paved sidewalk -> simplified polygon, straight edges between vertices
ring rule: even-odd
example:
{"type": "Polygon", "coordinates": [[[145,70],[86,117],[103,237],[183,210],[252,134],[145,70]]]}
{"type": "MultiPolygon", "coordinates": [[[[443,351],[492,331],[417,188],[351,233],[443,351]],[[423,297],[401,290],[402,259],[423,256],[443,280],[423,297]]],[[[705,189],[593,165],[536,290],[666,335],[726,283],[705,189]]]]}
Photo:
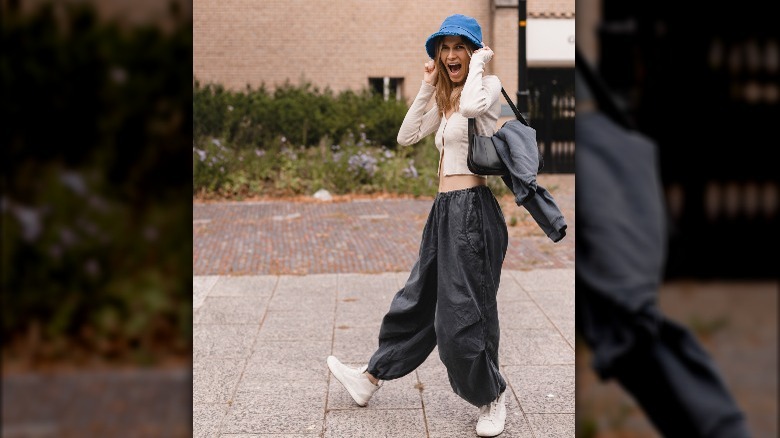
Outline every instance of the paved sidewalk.
{"type": "MultiPolygon", "coordinates": [[[[366,362],[375,348],[380,323],[393,295],[404,283],[409,272],[385,273],[235,276],[203,275],[194,276],[193,429],[194,437],[301,437],[360,438],[473,437],[478,410],[453,393],[436,350],[418,370],[401,379],[386,382],[366,408],[358,407],[328,371],[325,360],[331,353],[352,366],[366,362]]],[[[508,414],[504,437],[575,437],[574,269],[569,268],[525,270],[504,270],[498,296],[501,331],[500,368],[509,385],[508,414]]]]}

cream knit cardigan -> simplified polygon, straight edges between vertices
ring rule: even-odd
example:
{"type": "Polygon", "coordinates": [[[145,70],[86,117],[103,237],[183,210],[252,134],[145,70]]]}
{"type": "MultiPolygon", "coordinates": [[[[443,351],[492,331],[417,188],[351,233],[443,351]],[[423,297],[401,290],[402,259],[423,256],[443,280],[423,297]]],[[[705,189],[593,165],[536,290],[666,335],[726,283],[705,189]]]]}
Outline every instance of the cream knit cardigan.
{"type": "Polygon", "coordinates": [[[446,119],[434,101],[432,108],[426,112],[425,110],[435,93],[435,87],[423,81],[420,90],[411,105],[401,125],[397,138],[399,144],[406,146],[416,143],[436,131],[435,144],[440,153],[439,168],[445,175],[473,174],[468,168],[466,162],[468,147],[468,118],[476,118],[477,132],[483,135],[492,135],[496,130],[497,121],[500,114],[500,97],[502,85],[498,77],[484,74],[485,59],[484,52],[475,52],[470,60],[469,72],[461,94],[459,109],[446,119]]]}

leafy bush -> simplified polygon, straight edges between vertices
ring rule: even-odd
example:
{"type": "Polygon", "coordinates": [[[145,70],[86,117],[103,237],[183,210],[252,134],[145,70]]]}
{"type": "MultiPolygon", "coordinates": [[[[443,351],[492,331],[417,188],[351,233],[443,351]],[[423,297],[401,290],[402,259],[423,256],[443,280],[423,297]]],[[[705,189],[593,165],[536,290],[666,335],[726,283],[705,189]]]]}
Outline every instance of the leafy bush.
{"type": "Polygon", "coordinates": [[[241,198],[259,195],[269,196],[310,195],[320,189],[325,189],[335,194],[358,193],[398,193],[419,195],[431,195],[436,193],[438,153],[430,137],[415,147],[400,147],[395,150],[369,142],[362,132],[359,136],[347,135],[340,143],[333,143],[325,136],[317,147],[295,146],[283,137],[278,138],[265,149],[246,150],[228,145],[220,139],[204,138],[197,141],[193,150],[194,188],[198,196],[218,198],[241,198]]]}
{"type": "Polygon", "coordinates": [[[277,138],[283,137],[291,143],[308,147],[317,145],[325,138],[340,139],[352,132],[353,136],[361,132],[374,143],[395,149],[395,136],[407,109],[405,103],[393,100],[385,101],[381,97],[365,89],[359,92],[345,91],[336,95],[329,89],[322,90],[308,83],[293,85],[287,82],[270,92],[263,86],[256,89],[249,87],[242,91],[227,91],[222,85],[211,83],[203,85],[195,79],[193,93],[194,134],[196,139],[206,137],[220,138],[239,149],[265,148],[277,138]]]}

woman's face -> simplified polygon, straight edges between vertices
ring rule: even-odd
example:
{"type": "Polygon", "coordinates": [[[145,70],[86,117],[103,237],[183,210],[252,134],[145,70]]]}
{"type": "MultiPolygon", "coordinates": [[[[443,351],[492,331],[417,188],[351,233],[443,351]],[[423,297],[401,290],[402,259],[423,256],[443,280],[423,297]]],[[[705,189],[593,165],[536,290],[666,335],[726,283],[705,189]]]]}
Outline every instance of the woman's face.
{"type": "Polygon", "coordinates": [[[442,39],[440,54],[440,61],[444,66],[452,82],[457,83],[464,81],[467,75],[470,58],[468,48],[460,36],[446,36],[442,39]]]}

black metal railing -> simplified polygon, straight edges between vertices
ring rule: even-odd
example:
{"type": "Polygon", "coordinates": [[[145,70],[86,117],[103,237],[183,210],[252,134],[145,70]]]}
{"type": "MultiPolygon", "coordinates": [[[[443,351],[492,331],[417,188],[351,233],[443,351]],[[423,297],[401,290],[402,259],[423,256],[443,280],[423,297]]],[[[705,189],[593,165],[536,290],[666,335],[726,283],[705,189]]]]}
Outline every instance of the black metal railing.
{"type": "Polygon", "coordinates": [[[575,112],[574,81],[574,68],[533,68],[528,70],[529,80],[529,120],[531,124],[537,131],[537,141],[544,159],[545,166],[540,173],[573,173],[575,160],[574,121],[575,112]]]}

